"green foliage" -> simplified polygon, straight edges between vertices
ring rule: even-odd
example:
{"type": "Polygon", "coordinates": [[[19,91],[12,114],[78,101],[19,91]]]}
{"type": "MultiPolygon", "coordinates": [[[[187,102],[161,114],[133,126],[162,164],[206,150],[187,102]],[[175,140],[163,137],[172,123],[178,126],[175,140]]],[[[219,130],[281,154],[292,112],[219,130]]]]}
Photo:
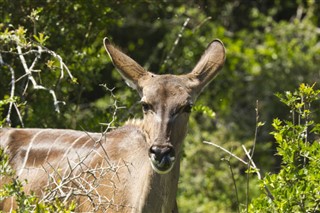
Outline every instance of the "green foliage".
{"type": "Polygon", "coordinates": [[[216,114],[212,109],[207,106],[201,105],[197,105],[193,107],[192,110],[193,112],[197,112],[202,113],[207,116],[207,117],[212,119],[215,118],[216,114]]]}
{"type": "Polygon", "coordinates": [[[9,166],[9,156],[5,154],[5,152],[3,148],[0,148],[0,174],[4,176],[5,175],[12,176],[14,173],[11,168],[11,166],[9,166]]]}
{"type": "MultiPolygon", "coordinates": [[[[179,74],[191,71],[208,43],[215,38],[220,38],[225,44],[227,51],[227,60],[221,73],[206,89],[197,102],[190,120],[189,133],[185,145],[184,157],[182,163],[179,202],[181,212],[193,212],[196,205],[199,212],[232,212],[238,209],[228,163],[220,158],[227,158],[222,152],[206,147],[201,141],[214,141],[241,157],[245,157],[240,145],[252,146],[255,124],[255,102],[259,99],[260,118],[265,124],[259,132],[255,151],[256,161],[263,165],[263,169],[273,171],[278,167],[270,134],[274,117],[283,118],[287,110],[273,95],[279,91],[293,90],[302,82],[312,83],[319,81],[319,67],[320,61],[318,1],[259,1],[255,0],[242,3],[237,0],[193,1],[161,1],[147,0],[102,1],[98,0],[88,1],[77,0],[71,1],[38,1],[30,0],[22,1],[0,0],[0,101],[0,125],[34,127],[67,128],[101,132],[113,120],[112,127],[122,123],[129,117],[141,117],[141,110],[136,101],[140,99],[135,92],[126,87],[109,60],[103,48],[102,39],[107,36],[137,61],[149,70],[158,73],[166,73],[179,74]],[[34,75],[35,80],[56,93],[60,114],[56,110],[56,105],[47,90],[35,90],[26,76],[17,51],[16,44],[20,45],[28,66],[37,58],[34,75]],[[60,55],[74,77],[61,77],[59,60],[48,53],[39,57],[35,54],[26,54],[31,50],[37,52],[39,47],[49,49],[60,55]],[[12,76],[10,68],[14,70],[16,83],[15,94],[11,95],[12,76]],[[115,88],[113,92],[117,99],[112,99],[109,91],[105,90],[100,84],[106,84],[108,88],[115,88]],[[6,121],[9,114],[11,122],[6,121]]],[[[239,190],[240,204],[244,205],[247,195],[243,193],[246,180],[245,168],[239,166],[238,162],[231,160],[239,190]]],[[[260,193],[252,182],[251,197],[260,193]]],[[[316,115],[312,135],[319,132],[316,115]]],[[[281,125],[287,125],[283,120],[281,125]]],[[[306,106],[300,106],[301,110],[306,106]]]]}
{"type": "Polygon", "coordinates": [[[320,123],[314,120],[314,115],[317,111],[313,107],[319,99],[320,90],[314,89],[314,85],[310,86],[302,83],[297,91],[293,92],[286,92],[284,95],[280,94],[277,95],[283,103],[285,103],[290,109],[292,121],[276,119],[272,123],[274,130],[272,133],[277,143],[277,155],[281,156],[281,170],[276,174],[268,173],[261,183],[262,187],[268,187],[273,197],[263,195],[258,198],[254,199],[249,208],[250,212],[319,212],[320,208],[320,152],[319,129],[320,123]]]}
{"type": "Polygon", "coordinates": [[[29,212],[46,213],[52,212],[67,213],[73,212],[75,208],[75,204],[72,202],[68,204],[63,203],[58,199],[53,202],[39,201],[39,198],[32,194],[28,194],[23,191],[23,182],[15,178],[15,173],[9,164],[9,158],[4,149],[0,147],[0,181],[5,184],[1,186],[0,191],[0,202],[7,198],[14,198],[14,202],[17,204],[17,209],[11,212],[16,212],[25,213],[29,212]]]}

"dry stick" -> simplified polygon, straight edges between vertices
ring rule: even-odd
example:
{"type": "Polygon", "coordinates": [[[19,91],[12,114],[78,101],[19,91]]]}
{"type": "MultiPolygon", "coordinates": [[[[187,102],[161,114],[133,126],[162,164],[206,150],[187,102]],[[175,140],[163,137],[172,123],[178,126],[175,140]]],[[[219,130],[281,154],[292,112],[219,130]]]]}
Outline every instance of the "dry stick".
{"type": "Polygon", "coordinates": [[[163,64],[162,67],[165,67],[168,61],[172,56],[172,55],[180,40],[182,36],[183,32],[185,29],[190,20],[190,18],[187,18],[184,23],[180,30],[176,39],[174,42],[173,46],[167,56],[162,64],[163,64]]]}
{"type": "MultiPolygon", "coordinates": [[[[250,151],[247,151],[247,150],[243,144],[242,147],[245,153],[249,160],[250,164],[250,167],[251,165],[253,169],[258,170],[258,169],[255,164],[250,155],[250,151]]],[[[257,176],[258,174],[258,179],[261,180],[262,180],[262,177],[260,173],[258,171],[257,176]]]]}
{"type": "Polygon", "coordinates": [[[22,50],[20,46],[18,44],[17,46],[17,50],[19,54],[19,57],[24,69],[26,74],[27,74],[28,78],[32,83],[34,87],[34,89],[42,89],[46,90],[48,88],[43,87],[42,85],[38,85],[33,76],[32,75],[31,71],[28,67],[25,59],[23,55],[22,54],[22,50]]]}
{"type": "Polygon", "coordinates": [[[216,147],[222,150],[227,153],[241,162],[246,165],[248,165],[248,163],[242,159],[232,153],[226,149],[212,142],[204,141],[203,143],[211,145],[216,147]]]}

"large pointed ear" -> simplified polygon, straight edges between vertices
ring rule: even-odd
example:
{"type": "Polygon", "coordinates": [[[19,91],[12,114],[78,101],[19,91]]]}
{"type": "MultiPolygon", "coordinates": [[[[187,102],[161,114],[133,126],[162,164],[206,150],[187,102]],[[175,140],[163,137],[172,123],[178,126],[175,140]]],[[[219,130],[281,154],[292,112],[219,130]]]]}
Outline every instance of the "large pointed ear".
{"type": "Polygon", "coordinates": [[[225,61],[225,49],[223,43],[219,40],[215,39],[217,40],[214,40],[210,43],[197,64],[194,68],[191,73],[187,74],[188,78],[192,81],[190,81],[190,86],[194,91],[197,95],[201,92],[204,87],[211,82],[212,79],[218,74],[220,70],[223,66],[225,61]]]}
{"type": "Polygon", "coordinates": [[[139,79],[147,74],[148,72],[141,66],[131,58],[122,52],[113,45],[111,43],[107,37],[103,39],[104,45],[104,46],[112,62],[126,82],[129,86],[133,88],[138,90],[139,87],[138,82],[139,79]]]}

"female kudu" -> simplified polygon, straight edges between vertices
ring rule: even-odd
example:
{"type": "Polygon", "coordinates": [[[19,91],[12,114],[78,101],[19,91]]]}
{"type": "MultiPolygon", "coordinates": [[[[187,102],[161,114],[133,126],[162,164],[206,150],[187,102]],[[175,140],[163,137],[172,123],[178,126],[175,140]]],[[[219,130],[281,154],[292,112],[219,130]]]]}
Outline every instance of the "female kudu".
{"type": "MultiPolygon", "coordinates": [[[[123,126],[107,133],[90,133],[82,131],[50,129],[0,129],[0,144],[10,157],[10,162],[20,180],[27,180],[24,189],[28,194],[31,190],[44,200],[51,200],[57,197],[63,201],[74,200],[77,204],[76,211],[133,212],[177,212],[176,197],[180,166],[179,162],[182,143],[186,134],[189,114],[196,99],[202,90],[217,74],[225,62],[225,49],[222,43],[218,39],[211,42],[192,72],[182,75],[157,75],[146,70],[137,63],[114,46],[105,37],[104,42],[105,48],[115,66],[128,85],[138,91],[144,115],[142,120],[130,120],[123,126]]],[[[0,204],[0,209],[8,211],[17,207],[13,198],[8,198],[0,204]]],[[[0,187],[7,181],[5,177],[0,178],[0,187]]]]}

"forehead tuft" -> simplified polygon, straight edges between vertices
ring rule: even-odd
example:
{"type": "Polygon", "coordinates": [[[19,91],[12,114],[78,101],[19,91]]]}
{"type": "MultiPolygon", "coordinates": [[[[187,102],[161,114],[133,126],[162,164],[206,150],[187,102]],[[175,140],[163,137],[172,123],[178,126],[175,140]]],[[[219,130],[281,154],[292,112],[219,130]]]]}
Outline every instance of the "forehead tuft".
{"type": "Polygon", "coordinates": [[[189,96],[187,87],[182,79],[176,76],[170,75],[158,75],[153,77],[152,77],[144,87],[143,90],[143,96],[147,98],[148,99],[153,98],[157,100],[161,97],[162,98],[177,98],[177,97],[186,99],[189,96]]]}

